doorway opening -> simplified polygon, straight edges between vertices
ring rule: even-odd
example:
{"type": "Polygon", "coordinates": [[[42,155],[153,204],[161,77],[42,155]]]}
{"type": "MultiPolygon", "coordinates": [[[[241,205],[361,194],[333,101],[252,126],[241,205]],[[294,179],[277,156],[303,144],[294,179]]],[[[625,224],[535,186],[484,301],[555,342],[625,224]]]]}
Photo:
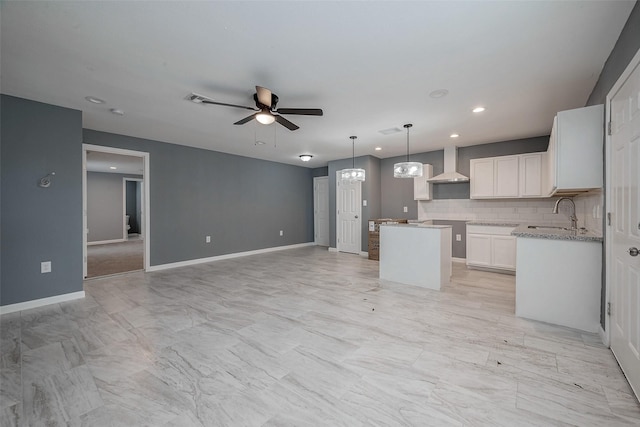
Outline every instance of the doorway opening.
{"type": "Polygon", "coordinates": [[[93,145],[83,144],[83,277],[87,279],[148,269],[150,248],[149,229],[149,181],[148,177],[149,153],[93,145]]]}

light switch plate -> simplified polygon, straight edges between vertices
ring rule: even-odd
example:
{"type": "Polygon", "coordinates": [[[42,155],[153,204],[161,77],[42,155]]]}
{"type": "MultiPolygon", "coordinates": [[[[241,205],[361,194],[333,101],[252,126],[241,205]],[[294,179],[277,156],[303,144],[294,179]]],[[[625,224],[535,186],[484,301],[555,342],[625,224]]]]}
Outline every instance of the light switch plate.
{"type": "Polygon", "coordinates": [[[456,241],[461,241],[461,234],[456,234],[456,241]]]}
{"type": "Polygon", "coordinates": [[[211,236],[206,236],[205,241],[206,243],[210,243],[211,241],[211,236]]]}
{"type": "Polygon", "coordinates": [[[46,262],[41,262],[41,273],[47,273],[51,272],[51,261],[44,261],[46,262]]]}
{"type": "Polygon", "coordinates": [[[367,200],[363,200],[363,207],[366,207],[367,205],[367,200]]]}
{"type": "Polygon", "coordinates": [[[408,212],[408,207],[406,206],[403,207],[403,212],[406,213],[408,212]]]}

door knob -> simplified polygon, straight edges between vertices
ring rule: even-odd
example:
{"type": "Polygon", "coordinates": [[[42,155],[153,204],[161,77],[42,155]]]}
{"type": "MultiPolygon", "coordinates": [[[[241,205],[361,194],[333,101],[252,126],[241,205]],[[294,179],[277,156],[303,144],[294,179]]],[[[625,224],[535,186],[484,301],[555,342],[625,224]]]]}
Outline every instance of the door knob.
{"type": "Polygon", "coordinates": [[[633,257],[634,257],[638,256],[639,252],[638,248],[634,247],[628,249],[628,253],[633,257]]]}
{"type": "MultiPolygon", "coordinates": [[[[358,217],[358,215],[355,215],[355,219],[359,218],[358,217]]],[[[637,250],[636,249],[636,251],[637,251],[637,250]]]]}

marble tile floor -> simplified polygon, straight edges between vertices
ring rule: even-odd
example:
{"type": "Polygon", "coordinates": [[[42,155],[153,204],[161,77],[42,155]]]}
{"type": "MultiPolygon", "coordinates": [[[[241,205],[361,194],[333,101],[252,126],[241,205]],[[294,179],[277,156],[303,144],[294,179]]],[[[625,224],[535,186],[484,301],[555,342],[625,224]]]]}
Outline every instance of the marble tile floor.
{"type": "Polygon", "coordinates": [[[454,280],[440,292],[378,281],[378,263],[358,256],[328,252],[325,248],[309,247],[151,273],[134,273],[85,282],[86,299],[1,316],[0,425],[5,426],[441,426],[599,426],[640,425],[640,407],[611,353],[595,335],[514,317],[514,276],[467,270],[462,264],[454,264],[454,280]]]}

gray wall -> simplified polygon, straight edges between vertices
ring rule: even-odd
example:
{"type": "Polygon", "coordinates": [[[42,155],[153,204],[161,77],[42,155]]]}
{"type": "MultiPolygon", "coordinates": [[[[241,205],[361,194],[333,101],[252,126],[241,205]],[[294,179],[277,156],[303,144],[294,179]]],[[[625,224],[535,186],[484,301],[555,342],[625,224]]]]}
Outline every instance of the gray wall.
{"type": "MultiPolygon", "coordinates": [[[[380,172],[379,159],[372,156],[355,157],[355,167],[365,169],[366,176],[361,188],[362,200],[367,200],[367,206],[362,208],[361,247],[362,251],[368,251],[368,219],[380,218],[381,209],[380,172]]],[[[329,197],[330,247],[336,247],[336,171],[347,168],[351,168],[353,164],[351,158],[328,162],[329,197]]]]}
{"type": "MultiPolygon", "coordinates": [[[[414,219],[418,218],[417,203],[413,198],[413,181],[408,179],[393,178],[393,164],[399,161],[404,161],[405,156],[381,159],[381,178],[382,200],[381,213],[383,217],[414,219]],[[408,213],[403,212],[403,206],[408,206],[408,213]]],[[[457,171],[469,177],[470,171],[470,159],[546,151],[550,136],[537,137],[491,143],[467,147],[458,147],[458,162],[457,171]]],[[[470,199],[470,183],[444,184],[433,184],[434,199],[470,199]]],[[[434,176],[444,171],[444,149],[431,152],[412,154],[410,160],[425,163],[432,164],[434,176]]]]}
{"type": "Polygon", "coordinates": [[[6,305],[63,294],[82,291],[82,150],[82,116],[80,111],[69,109],[2,95],[0,99],[1,117],[1,192],[2,196],[1,229],[2,239],[0,243],[1,255],[0,305],[6,305]],[[52,171],[56,173],[49,188],[40,188],[37,184],[40,178],[52,171]],[[52,261],[52,273],[40,274],[40,261],[52,261]]]}
{"type": "MultiPolygon", "coordinates": [[[[605,63],[598,80],[594,88],[587,101],[586,106],[601,104],[606,103],[606,96],[629,64],[631,60],[640,48],[640,4],[637,1],[613,49],[605,63]]],[[[603,244],[601,302],[601,313],[600,322],[603,329],[605,328],[606,282],[606,249],[603,244]]],[[[604,199],[606,203],[606,166],[603,170],[605,174],[604,178],[605,188],[604,199]]],[[[605,237],[607,233],[607,226],[602,227],[605,237]]],[[[605,207],[605,212],[612,209],[608,207],[605,207]]],[[[606,148],[603,140],[603,150],[606,148]]]]}
{"type": "Polygon", "coordinates": [[[150,223],[151,265],[156,265],[292,244],[313,242],[313,190],[312,169],[137,138],[84,129],[83,134],[84,143],[141,151],[150,153],[150,223]],[[205,243],[205,235],[211,235],[211,244],[205,243]],[[284,234],[281,238],[278,230],[283,230],[284,234]],[[237,174],[237,170],[245,171],[242,175],[237,174]]]}
{"type": "Polygon", "coordinates": [[[312,170],[312,177],[321,177],[328,176],[328,167],[321,167],[313,169],[312,170]]]}
{"type": "Polygon", "coordinates": [[[93,242],[110,240],[123,239],[123,178],[127,177],[132,178],[142,178],[142,175],[131,175],[110,173],[94,172],[87,172],[87,226],[89,231],[87,238],[88,242],[93,242]]]}

